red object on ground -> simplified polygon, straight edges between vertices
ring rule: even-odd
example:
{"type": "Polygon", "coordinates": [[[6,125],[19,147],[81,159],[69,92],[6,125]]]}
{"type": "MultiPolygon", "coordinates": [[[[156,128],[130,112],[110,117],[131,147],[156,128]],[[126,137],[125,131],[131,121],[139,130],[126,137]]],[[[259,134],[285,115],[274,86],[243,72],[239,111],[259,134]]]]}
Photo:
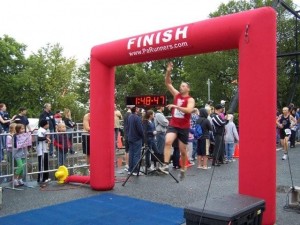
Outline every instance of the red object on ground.
{"type": "Polygon", "coordinates": [[[67,183],[76,183],[89,184],[90,182],[90,176],[84,176],[74,175],[70,175],[72,176],[68,176],[64,182],[67,183]]]}
{"type": "Polygon", "coordinates": [[[239,158],[239,144],[236,144],[235,147],[234,153],[233,157],[235,158],[239,158]]]}
{"type": "Polygon", "coordinates": [[[118,138],[117,147],[119,148],[123,148],[122,138],[120,134],[120,131],[118,134],[118,138]]]}

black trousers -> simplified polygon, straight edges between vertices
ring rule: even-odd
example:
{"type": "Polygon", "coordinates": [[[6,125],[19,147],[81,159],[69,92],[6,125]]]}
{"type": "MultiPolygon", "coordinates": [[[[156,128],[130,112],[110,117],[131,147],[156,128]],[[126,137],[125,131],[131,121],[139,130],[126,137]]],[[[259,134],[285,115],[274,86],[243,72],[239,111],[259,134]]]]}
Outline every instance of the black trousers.
{"type": "Polygon", "coordinates": [[[174,151],[173,152],[172,159],[174,168],[175,167],[180,167],[180,151],[178,147],[173,147],[174,151]]]}
{"type": "Polygon", "coordinates": [[[290,146],[295,147],[296,135],[296,131],[295,130],[291,130],[290,145],[290,146]]]}
{"type": "MultiPolygon", "coordinates": [[[[49,169],[48,166],[49,161],[48,154],[49,153],[44,153],[44,155],[40,156],[38,156],[38,170],[41,171],[47,171],[49,169]]],[[[42,172],[44,173],[39,173],[38,176],[37,182],[45,182],[49,177],[49,172],[42,172]]]]}
{"type": "Polygon", "coordinates": [[[223,139],[222,135],[215,135],[215,145],[213,155],[213,163],[220,162],[224,162],[224,153],[225,149],[224,138],[223,139]]]}

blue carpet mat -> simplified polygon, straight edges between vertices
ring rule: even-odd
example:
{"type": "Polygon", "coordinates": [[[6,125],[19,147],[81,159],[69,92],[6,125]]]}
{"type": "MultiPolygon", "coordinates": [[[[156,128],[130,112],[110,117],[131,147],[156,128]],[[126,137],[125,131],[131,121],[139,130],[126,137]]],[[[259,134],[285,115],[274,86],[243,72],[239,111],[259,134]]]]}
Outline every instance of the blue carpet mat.
{"type": "Polygon", "coordinates": [[[0,225],[15,225],[19,224],[26,225],[177,225],[184,223],[183,213],[183,209],[170,206],[170,205],[161,204],[119,195],[105,193],[103,194],[91,197],[42,208],[0,218],[0,225]]]}

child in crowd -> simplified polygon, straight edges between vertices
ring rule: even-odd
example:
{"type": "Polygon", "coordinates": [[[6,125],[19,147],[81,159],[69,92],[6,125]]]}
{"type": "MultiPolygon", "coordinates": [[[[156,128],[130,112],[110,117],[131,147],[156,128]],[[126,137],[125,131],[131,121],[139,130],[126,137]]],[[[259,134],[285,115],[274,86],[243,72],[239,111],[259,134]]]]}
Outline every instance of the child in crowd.
{"type": "MultiPolygon", "coordinates": [[[[37,132],[37,142],[38,140],[37,146],[38,166],[38,168],[39,172],[44,171],[48,171],[48,166],[49,158],[48,154],[47,143],[51,143],[51,140],[47,134],[47,129],[49,128],[49,124],[47,120],[41,120],[39,125],[40,127],[37,132]]],[[[38,174],[37,182],[41,182],[46,183],[51,181],[51,179],[49,177],[49,172],[44,172],[38,174]]]]}
{"type": "Polygon", "coordinates": [[[58,124],[63,122],[62,117],[62,112],[60,110],[56,111],[56,113],[54,115],[54,117],[56,125],[57,127],[58,124]]]}
{"type": "Polygon", "coordinates": [[[24,185],[24,183],[22,179],[24,167],[25,162],[27,153],[27,147],[19,148],[17,148],[17,143],[18,135],[23,134],[25,131],[25,126],[22,124],[17,124],[15,127],[15,134],[13,137],[14,142],[14,146],[12,154],[13,158],[15,161],[17,165],[17,169],[15,171],[14,180],[13,182],[14,186],[20,186],[24,185]]]}
{"type": "MultiPolygon", "coordinates": [[[[64,165],[65,165],[68,149],[70,145],[68,135],[65,133],[60,133],[62,134],[57,134],[55,135],[54,144],[58,149],[58,160],[59,166],[64,165]]],[[[63,123],[59,123],[57,126],[57,131],[58,133],[62,132],[66,132],[66,125],[63,123]]]]}
{"type": "Polygon", "coordinates": [[[6,143],[7,157],[9,165],[9,173],[11,173],[12,163],[13,157],[12,159],[13,143],[13,137],[15,133],[15,131],[16,123],[11,123],[9,126],[9,130],[7,135],[6,138],[6,143]]]}
{"type": "Polygon", "coordinates": [[[187,160],[188,164],[192,165],[196,164],[193,161],[193,156],[192,158],[193,152],[193,145],[194,139],[195,141],[194,134],[192,132],[192,128],[190,128],[188,139],[187,152],[188,159],[187,160]]]}
{"type": "Polygon", "coordinates": [[[229,121],[229,123],[225,125],[225,134],[224,138],[225,146],[225,157],[226,161],[230,162],[234,162],[235,160],[233,159],[234,149],[235,143],[238,143],[239,139],[239,135],[235,124],[233,121],[233,115],[229,113],[227,118],[229,121]]]}
{"type": "Polygon", "coordinates": [[[206,170],[212,168],[207,165],[210,147],[210,135],[212,131],[212,126],[208,118],[208,113],[207,109],[203,108],[201,108],[199,117],[196,123],[200,125],[202,129],[202,135],[197,140],[197,153],[198,157],[197,158],[198,164],[197,168],[206,170]]]}

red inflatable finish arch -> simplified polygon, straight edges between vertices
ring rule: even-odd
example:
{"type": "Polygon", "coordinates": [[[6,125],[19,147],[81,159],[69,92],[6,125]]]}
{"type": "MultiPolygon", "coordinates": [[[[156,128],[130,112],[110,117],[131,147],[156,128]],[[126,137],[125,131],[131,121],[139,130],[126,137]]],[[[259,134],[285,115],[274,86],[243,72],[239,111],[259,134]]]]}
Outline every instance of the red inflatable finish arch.
{"type": "Polygon", "coordinates": [[[114,186],[114,110],[115,66],[147,61],[224,50],[239,49],[239,102],[240,152],[239,175],[239,193],[262,198],[266,200],[266,209],[263,224],[274,224],[276,219],[276,173],[275,136],[274,121],[276,110],[276,12],[271,8],[266,7],[258,9],[216,18],[149,33],[116,41],[93,47],[91,54],[91,158],[90,165],[91,172],[90,183],[92,188],[96,190],[111,190],[114,186]]]}

